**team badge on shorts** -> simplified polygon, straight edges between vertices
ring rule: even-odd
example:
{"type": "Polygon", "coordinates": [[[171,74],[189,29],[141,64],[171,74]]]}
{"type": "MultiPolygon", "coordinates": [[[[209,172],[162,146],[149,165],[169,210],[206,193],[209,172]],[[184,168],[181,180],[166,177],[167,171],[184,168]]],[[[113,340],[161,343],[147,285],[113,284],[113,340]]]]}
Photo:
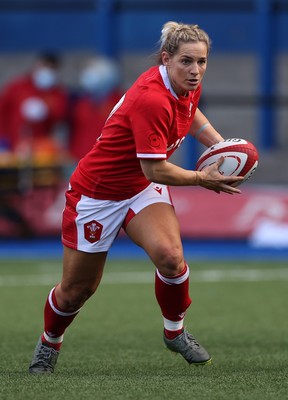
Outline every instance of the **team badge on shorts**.
{"type": "Polygon", "coordinates": [[[103,225],[98,222],[94,220],[91,221],[84,224],[84,235],[85,239],[91,243],[93,243],[97,242],[100,238],[102,233],[103,225]]]}

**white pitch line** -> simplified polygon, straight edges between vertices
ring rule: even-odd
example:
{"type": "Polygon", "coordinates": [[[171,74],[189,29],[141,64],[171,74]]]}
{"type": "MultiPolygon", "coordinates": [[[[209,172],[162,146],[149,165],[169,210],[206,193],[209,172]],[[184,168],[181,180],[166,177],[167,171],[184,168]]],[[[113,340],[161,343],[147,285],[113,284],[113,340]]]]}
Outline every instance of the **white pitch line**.
{"type": "Polygon", "coordinates": [[[211,270],[191,272],[190,277],[191,281],[200,282],[216,282],[247,281],[254,282],[265,281],[269,281],[288,280],[288,268],[276,268],[274,269],[248,269],[226,270],[211,270]]]}
{"type": "MultiPolygon", "coordinates": [[[[190,271],[190,282],[194,283],[209,282],[251,282],[288,280],[288,268],[278,268],[276,269],[258,269],[216,270],[194,271],[190,271]]],[[[59,282],[61,275],[59,274],[42,274],[26,275],[0,275],[0,287],[13,287],[36,286],[54,285],[59,282]]],[[[106,272],[103,277],[102,284],[150,284],[154,282],[154,272],[106,272]]]]}
{"type": "Polygon", "coordinates": [[[54,284],[55,285],[58,281],[59,283],[60,278],[59,274],[35,274],[33,275],[9,275],[5,276],[5,275],[0,276],[0,287],[14,287],[35,286],[42,286],[54,284]]]}

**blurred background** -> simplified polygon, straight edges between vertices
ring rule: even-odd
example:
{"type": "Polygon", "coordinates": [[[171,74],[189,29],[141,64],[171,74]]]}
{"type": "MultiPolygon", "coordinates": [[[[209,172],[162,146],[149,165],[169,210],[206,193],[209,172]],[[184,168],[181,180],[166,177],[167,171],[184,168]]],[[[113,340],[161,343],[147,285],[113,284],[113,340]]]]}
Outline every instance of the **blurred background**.
{"type": "MultiPolygon", "coordinates": [[[[154,64],[162,26],[167,20],[195,23],[208,32],[212,40],[212,48],[204,81],[201,108],[219,132],[226,138],[239,137],[253,142],[259,150],[259,167],[249,182],[243,185],[243,195],[233,197],[211,193],[200,188],[174,188],[173,193],[176,210],[179,216],[183,237],[191,256],[201,254],[214,256],[212,251],[223,250],[223,254],[239,252],[239,257],[249,253],[257,257],[288,257],[288,176],[286,163],[288,152],[288,6],[287,0],[58,0],[0,0],[0,256],[5,257],[13,251],[15,244],[25,243],[19,252],[20,257],[28,248],[41,251],[43,243],[48,243],[50,254],[58,255],[61,251],[60,232],[64,195],[71,171],[99,135],[105,120],[113,106],[141,72],[154,64]]],[[[204,148],[188,137],[172,161],[186,168],[194,169],[196,161],[204,148]]],[[[129,246],[122,232],[114,253],[119,256],[129,246]]],[[[133,247],[136,257],[139,250],[133,247]]]]}

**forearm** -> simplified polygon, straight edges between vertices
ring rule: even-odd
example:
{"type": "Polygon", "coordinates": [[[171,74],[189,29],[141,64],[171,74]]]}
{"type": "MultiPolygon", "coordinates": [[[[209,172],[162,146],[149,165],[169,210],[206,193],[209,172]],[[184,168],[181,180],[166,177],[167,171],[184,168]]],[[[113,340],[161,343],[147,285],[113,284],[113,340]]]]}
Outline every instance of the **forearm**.
{"type": "Polygon", "coordinates": [[[224,176],[219,173],[219,166],[224,162],[224,157],[220,157],[215,163],[207,167],[201,171],[195,171],[187,170],[163,160],[157,160],[159,161],[141,159],[140,161],[143,172],[145,176],[149,181],[170,186],[201,186],[207,189],[212,190],[218,193],[222,191],[230,194],[241,193],[241,192],[238,188],[231,186],[234,182],[236,183],[244,178],[237,176],[224,176]]]}
{"type": "Polygon", "coordinates": [[[210,123],[209,121],[201,111],[197,108],[195,115],[195,117],[191,126],[190,133],[190,134],[202,144],[208,147],[212,146],[212,145],[224,140],[224,139],[216,130],[210,123]]]}
{"type": "Polygon", "coordinates": [[[168,185],[173,186],[181,186],[198,185],[200,179],[199,172],[184,169],[165,160],[155,162],[151,160],[141,160],[141,166],[144,174],[147,179],[156,183],[168,185]]]}

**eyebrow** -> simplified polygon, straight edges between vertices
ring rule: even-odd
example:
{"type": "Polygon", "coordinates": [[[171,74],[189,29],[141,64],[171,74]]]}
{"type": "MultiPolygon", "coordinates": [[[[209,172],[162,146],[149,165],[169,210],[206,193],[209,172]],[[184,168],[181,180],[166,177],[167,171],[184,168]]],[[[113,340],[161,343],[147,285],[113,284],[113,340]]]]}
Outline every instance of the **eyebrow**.
{"type": "Polygon", "coordinates": [[[190,60],[195,60],[193,59],[200,60],[205,60],[206,62],[207,58],[208,57],[202,57],[196,58],[198,57],[193,57],[186,55],[182,55],[182,59],[183,58],[190,60]]]}

